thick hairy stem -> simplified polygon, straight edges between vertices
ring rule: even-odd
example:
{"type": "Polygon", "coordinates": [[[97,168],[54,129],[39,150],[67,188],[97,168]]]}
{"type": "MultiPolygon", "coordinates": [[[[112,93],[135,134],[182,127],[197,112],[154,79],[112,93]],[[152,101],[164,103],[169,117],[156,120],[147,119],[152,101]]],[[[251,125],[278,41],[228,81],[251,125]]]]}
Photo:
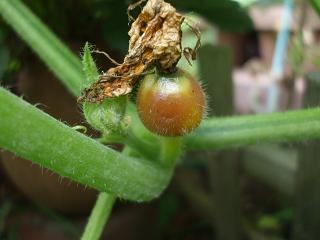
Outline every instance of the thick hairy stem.
{"type": "Polygon", "coordinates": [[[320,138],[320,108],[314,108],[312,109],[302,110],[279,113],[234,117],[220,118],[214,118],[203,121],[203,122],[199,128],[191,134],[185,137],[184,141],[187,149],[223,149],[246,146],[260,143],[277,142],[292,142],[303,141],[320,138]]]}
{"type": "Polygon", "coordinates": [[[157,163],[126,156],[109,148],[104,146],[93,139],[89,138],[58,121],[17,97],[0,87],[0,147],[13,152],[19,156],[28,159],[61,175],[97,189],[103,192],[109,192],[121,198],[137,201],[146,201],[156,197],[160,194],[167,185],[172,175],[172,169],[162,167],[157,163]]]}

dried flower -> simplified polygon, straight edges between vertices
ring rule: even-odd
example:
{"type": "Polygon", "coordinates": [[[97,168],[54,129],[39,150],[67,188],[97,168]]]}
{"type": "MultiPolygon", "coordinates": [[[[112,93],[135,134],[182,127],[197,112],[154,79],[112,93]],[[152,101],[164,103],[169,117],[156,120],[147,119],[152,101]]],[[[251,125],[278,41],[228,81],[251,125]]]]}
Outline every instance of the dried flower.
{"type": "MultiPolygon", "coordinates": [[[[145,72],[156,67],[158,71],[167,73],[174,72],[177,64],[181,57],[182,50],[181,41],[182,35],[181,26],[185,18],[181,14],[177,13],[176,9],[168,3],[162,0],[149,0],[137,18],[133,23],[129,32],[130,39],[128,52],[122,64],[110,69],[105,73],[99,77],[98,81],[83,91],[83,93],[79,100],[100,103],[106,98],[111,97],[116,97],[130,93],[136,83],[145,72]]],[[[128,16],[131,17],[129,11],[146,0],[142,0],[128,7],[128,16]]],[[[194,59],[194,54],[190,48],[186,48],[184,53],[190,53],[190,58],[194,59]]],[[[189,62],[187,54],[185,54],[189,62]]]]}

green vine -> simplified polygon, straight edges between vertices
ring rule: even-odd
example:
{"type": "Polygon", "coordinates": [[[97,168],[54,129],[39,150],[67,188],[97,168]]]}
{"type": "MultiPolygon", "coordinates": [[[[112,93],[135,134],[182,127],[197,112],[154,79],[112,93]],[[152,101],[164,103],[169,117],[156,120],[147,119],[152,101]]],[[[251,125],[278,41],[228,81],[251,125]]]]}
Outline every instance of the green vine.
{"type": "Polygon", "coordinates": [[[84,232],[81,238],[81,240],[96,240],[100,239],[100,237],[103,231],[105,224],[107,221],[109,217],[112,210],[112,208],[116,199],[114,196],[106,193],[100,193],[98,197],[95,205],[88,220],[88,224],[87,224],[84,232]]]}
{"type": "MultiPolygon", "coordinates": [[[[0,146],[5,149],[14,152],[19,156],[33,161],[56,172],[61,175],[90,186],[99,190],[113,193],[121,198],[139,201],[146,201],[158,196],[170,180],[172,169],[163,168],[160,164],[153,162],[126,156],[100,144],[47,115],[40,110],[0,87],[0,100],[1,104],[0,111],[0,146]]],[[[252,144],[274,141],[296,142],[320,138],[320,107],[311,109],[264,115],[257,115],[229,118],[224,118],[205,120],[203,124],[192,134],[183,139],[186,145],[186,149],[207,149],[211,150],[225,148],[246,146],[252,144]]]]}
{"type": "Polygon", "coordinates": [[[158,196],[168,184],[172,174],[172,169],[163,168],[158,163],[126,156],[109,148],[61,123],[45,113],[4,89],[0,87],[0,147],[15,153],[16,155],[30,160],[63,176],[97,189],[103,192],[109,192],[121,198],[140,202],[150,200],[158,196]]]}
{"type": "Polygon", "coordinates": [[[203,121],[200,127],[190,135],[185,137],[184,141],[187,149],[205,150],[208,149],[222,149],[238,147],[262,143],[277,142],[293,142],[310,140],[320,138],[320,108],[313,108],[304,110],[290,111],[279,113],[245,116],[240,116],[221,118],[214,118],[203,121]]]}

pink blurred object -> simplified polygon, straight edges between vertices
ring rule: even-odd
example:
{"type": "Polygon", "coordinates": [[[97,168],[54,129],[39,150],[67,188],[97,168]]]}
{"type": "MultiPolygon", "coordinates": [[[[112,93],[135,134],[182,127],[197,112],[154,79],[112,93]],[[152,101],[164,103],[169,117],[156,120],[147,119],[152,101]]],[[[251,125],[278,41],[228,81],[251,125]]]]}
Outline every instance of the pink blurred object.
{"type": "MultiPolygon", "coordinates": [[[[277,5],[261,6],[258,5],[251,8],[250,9],[249,13],[254,23],[255,28],[259,31],[278,31],[280,27],[280,20],[284,9],[282,4],[277,5]]],[[[307,10],[307,16],[305,24],[305,27],[314,31],[320,30],[320,21],[317,15],[310,6],[307,10]]],[[[299,21],[301,13],[302,8],[296,8],[293,17],[291,26],[291,30],[296,30],[299,25],[299,21]]]]}
{"type": "MultiPolygon", "coordinates": [[[[263,65],[261,65],[256,61],[241,69],[236,69],[233,73],[233,77],[235,93],[234,97],[235,107],[237,112],[241,114],[258,113],[262,113],[266,111],[266,108],[268,92],[272,82],[270,74],[268,70],[264,69],[263,65]]],[[[279,87],[280,90],[279,109],[283,111],[289,109],[297,109],[302,107],[302,100],[305,87],[305,82],[302,78],[294,80],[292,96],[292,100],[290,100],[290,94],[289,89],[285,87],[285,83],[279,82],[280,86],[279,87]]]]}

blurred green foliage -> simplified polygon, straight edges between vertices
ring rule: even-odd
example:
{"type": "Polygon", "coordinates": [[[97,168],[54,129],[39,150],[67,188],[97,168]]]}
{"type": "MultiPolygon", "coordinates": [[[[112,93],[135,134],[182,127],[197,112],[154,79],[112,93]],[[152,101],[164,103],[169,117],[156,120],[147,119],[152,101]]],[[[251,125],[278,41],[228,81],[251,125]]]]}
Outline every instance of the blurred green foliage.
{"type": "MultiPolygon", "coordinates": [[[[24,0],[25,3],[59,36],[64,40],[87,40],[92,43],[101,38],[107,42],[109,46],[122,52],[126,52],[129,39],[127,33],[129,29],[128,19],[126,12],[128,5],[135,1],[121,0],[67,0],[63,1],[49,0],[45,1],[39,0],[24,0]]],[[[216,25],[221,29],[228,31],[244,31],[249,30],[252,26],[251,20],[244,9],[236,2],[231,0],[221,0],[217,1],[207,0],[186,0],[182,1],[178,0],[167,0],[171,3],[178,9],[186,13],[195,12],[203,16],[216,25]]],[[[0,29],[3,27],[3,22],[1,21],[0,29]]],[[[136,11],[138,14],[139,7],[136,11]]]]}
{"type": "Polygon", "coordinates": [[[9,85],[11,79],[13,74],[17,72],[16,71],[20,69],[20,67],[21,63],[19,59],[14,56],[11,56],[10,53],[9,49],[6,44],[5,41],[6,34],[0,27],[0,85],[5,86],[9,85]]]}
{"type": "Polygon", "coordinates": [[[4,44],[4,33],[3,33],[0,28],[0,78],[3,75],[6,69],[9,62],[9,52],[5,45],[4,44]]]}
{"type": "MultiPolygon", "coordinates": [[[[44,21],[64,42],[74,43],[81,45],[86,41],[98,44],[106,43],[109,49],[117,50],[120,54],[125,54],[127,50],[129,37],[127,33],[130,27],[126,11],[129,4],[136,1],[122,0],[67,0],[63,1],[49,0],[45,1],[41,0],[23,0],[40,19],[44,21]]],[[[181,11],[189,15],[190,12],[198,13],[213,23],[221,29],[228,31],[245,31],[251,29],[252,23],[244,8],[241,7],[239,3],[231,0],[221,0],[217,1],[205,0],[186,0],[182,1],[178,0],[167,0],[181,11]]],[[[26,45],[16,37],[16,33],[0,18],[0,81],[2,86],[10,86],[13,80],[12,76],[20,69],[24,61],[23,55],[28,52],[26,45]]],[[[132,14],[137,15],[140,10],[139,6],[132,14]]]]}
{"type": "Polygon", "coordinates": [[[320,1],[318,0],[309,0],[310,4],[312,5],[314,9],[320,17],[320,1]]]}

